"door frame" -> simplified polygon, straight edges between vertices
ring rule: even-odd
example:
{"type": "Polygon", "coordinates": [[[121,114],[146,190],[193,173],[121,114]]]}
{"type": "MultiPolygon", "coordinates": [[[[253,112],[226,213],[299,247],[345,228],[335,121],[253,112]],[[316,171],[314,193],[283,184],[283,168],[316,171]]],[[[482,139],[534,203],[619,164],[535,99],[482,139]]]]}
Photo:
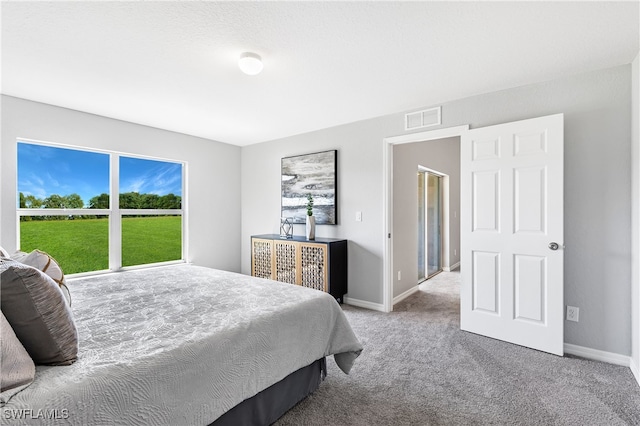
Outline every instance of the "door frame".
{"type": "Polygon", "coordinates": [[[469,130],[469,125],[458,126],[408,134],[399,136],[388,137],[383,139],[383,232],[382,236],[384,240],[383,269],[383,305],[382,307],[384,312],[393,312],[393,237],[394,233],[393,226],[393,146],[395,145],[441,139],[452,137],[461,137],[463,133],[469,130]]]}

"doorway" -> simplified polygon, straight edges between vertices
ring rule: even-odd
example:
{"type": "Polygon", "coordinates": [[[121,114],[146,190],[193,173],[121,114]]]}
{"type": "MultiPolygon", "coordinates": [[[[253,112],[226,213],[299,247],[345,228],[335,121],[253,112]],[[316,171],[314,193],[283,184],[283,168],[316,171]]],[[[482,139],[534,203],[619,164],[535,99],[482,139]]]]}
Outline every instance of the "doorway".
{"type": "Polygon", "coordinates": [[[422,282],[434,276],[442,271],[442,223],[443,219],[442,196],[442,175],[421,167],[418,171],[418,265],[418,283],[422,282]]]}
{"type": "MultiPolygon", "coordinates": [[[[400,208],[394,209],[394,205],[402,194],[394,193],[394,187],[398,176],[404,169],[394,168],[394,147],[419,142],[435,141],[450,138],[457,138],[458,145],[460,136],[470,129],[468,125],[454,127],[427,131],[386,138],[383,141],[384,185],[383,191],[384,203],[383,217],[384,231],[382,237],[384,241],[383,284],[383,303],[378,309],[384,312],[391,312],[395,303],[418,289],[414,280],[400,281],[400,269],[409,270],[417,274],[417,254],[413,254],[409,257],[405,257],[399,251],[402,247],[394,247],[398,241],[402,240],[399,234],[405,227],[394,227],[394,222],[398,220],[399,212],[404,214],[405,210],[400,208]]],[[[459,266],[458,258],[459,254],[455,248],[448,247],[443,250],[444,254],[442,260],[445,266],[444,270],[453,270],[459,266]]],[[[447,239],[459,241],[459,223],[456,215],[459,209],[450,212],[445,211],[443,215],[445,220],[449,219],[457,222],[452,226],[443,225],[443,232],[445,238],[449,228],[457,233],[447,239]]],[[[416,242],[411,244],[417,250],[417,228],[415,232],[408,232],[404,238],[410,239],[415,238],[416,242]]],[[[416,224],[416,209],[407,209],[413,217],[407,222],[399,221],[408,224],[416,224]]],[[[417,164],[409,169],[407,169],[415,186],[417,164]]],[[[407,191],[407,200],[412,199],[412,203],[416,203],[416,190],[407,191]]],[[[459,196],[451,198],[443,203],[445,210],[451,200],[459,200],[459,196]]],[[[450,187],[459,187],[459,181],[450,183],[450,187]]],[[[445,191],[443,197],[448,197],[445,191]]],[[[459,164],[459,156],[456,162],[459,164]]]]}
{"type": "MultiPolygon", "coordinates": [[[[409,222],[402,220],[403,210],[396,207],[402,194],[399,178],[406,160],[394,146],[439,138],[458,136],[460,145],[460,228],[462,232],[460,253],[461,283],[460,308],[461,330],[559,355],[563,355],[563,279],[562,232],[563,226],[562,197],[563,114],[547,116],[473,129],[452,128],[385,139],[385,222],[385,285],[383,294],[384,310],[391,311],[396,300],[410,293],[400,278],[400,266],[405,260],[401,254],[406,246],[402,230],[403,223],[416,224],[415,219],[409,222]],[[502,235],[509,235],[508,242],[501,244],[502,235]],[[398,279],[394,280],[394,268],[398,268],[398,279]],[[506,148],[499,149],[504,139],[506,148]],[[481,169],[481,163],[490,165],[481,169]],[[495,232],[505,228],[508,232],[495,232]]],[[[410,169],[411,181],[415,185],[417,165],[410,169]]]]}

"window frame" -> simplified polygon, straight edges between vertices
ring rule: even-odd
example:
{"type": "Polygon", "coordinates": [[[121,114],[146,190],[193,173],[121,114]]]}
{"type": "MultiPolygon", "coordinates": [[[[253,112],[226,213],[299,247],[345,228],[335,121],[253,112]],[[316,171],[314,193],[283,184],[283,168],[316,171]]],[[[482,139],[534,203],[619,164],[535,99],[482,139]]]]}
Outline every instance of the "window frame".
{"type": "Polygon", "coordinates": [[[108,216],[108,261],[109,269],[83,272],[65,275],[70,278],[95,275],[115,272],[186,263],[188,256],[188,238],[187,179],[187,173],[188,163],[184,161],[152,156],[78,146],[51,142],[47,142],[24,138],[17,138],[16,145],[16,185],[15,190],[16,210],[16,236],[17,248],[21,248],[20,233],[21,216],[55,216],[86,215],[89,211],[94,216],[108,216]],[[76,209],[20,208],[18,201],[19,189],[18,146],[21,143],[109,155],[109,209],[92,209],[86,208],[76,209]],[[141,159],[180,164],[182,168],[181,209],[120,209],[120,157],[141,159]],[[129,266],[122,266],[122,223],[123,217],[132,215],[141,216],[181,216],[181,259],[129,266]]]}

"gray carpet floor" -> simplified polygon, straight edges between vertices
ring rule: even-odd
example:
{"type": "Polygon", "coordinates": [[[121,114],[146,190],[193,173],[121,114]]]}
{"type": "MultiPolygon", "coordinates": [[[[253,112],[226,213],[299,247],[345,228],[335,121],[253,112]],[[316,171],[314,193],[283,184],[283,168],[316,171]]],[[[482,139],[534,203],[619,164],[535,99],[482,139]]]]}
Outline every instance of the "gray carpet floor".
{"type": "Polygon", "coordinates": [[[284,415],[276,425],[512,425],[640,425],[640,389],[629,368],[567,356],[559,357],[465,332],[459,331],[459,273],[442,273],[420,285],[420,291],[395,306],[394,312],[387,314],[344,305],[344,311],[365,348],[349,375],[342,374],[331,357],[327,360],[328,376],[317,391],[284,415]]]}

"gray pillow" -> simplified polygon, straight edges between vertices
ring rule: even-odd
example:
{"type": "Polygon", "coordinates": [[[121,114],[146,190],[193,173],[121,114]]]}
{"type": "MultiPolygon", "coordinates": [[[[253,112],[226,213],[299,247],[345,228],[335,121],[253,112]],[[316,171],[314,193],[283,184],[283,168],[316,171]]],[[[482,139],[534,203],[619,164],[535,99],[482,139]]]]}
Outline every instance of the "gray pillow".
{"type": "Polygon", "coordinates": [[[0,404],[6,404],[11,397],[29,385],[34,380],[35,374],[35,366],[33,361],[15,334],[11,326],[6,319],[4,314],[0,313],[0,370],[1,374],[0,383],[0,404]]]}
{"type": "Polygon", "coordinates": [[[19,259],[15,255],[11,257],[12,259],[33,267],[38,269],[53,279],[60,287],[68,304],[71,306],[71,299],[70,292],[66,284],[64,274],[57,261],[47,253],[36,249],[27,255],[19,259]]]}
{"type": "Polygon", "coordinates": [[[22,251],[16,251],[16,252],[9,256],[6,256],[14,260],[16,260],[23,263],[22,260],[28,256],[30,254],[22,251]]]}
{"type": "Polygon", "coordinates": [[[57,283],[48,276],[39,270],[11,259],[0,258],[0,307],[6,318],[11,325],[16,335],[36,364],[55,365],[69,365],[77,360],[78,346],[78,337],[72,313],[57,283]]]}

